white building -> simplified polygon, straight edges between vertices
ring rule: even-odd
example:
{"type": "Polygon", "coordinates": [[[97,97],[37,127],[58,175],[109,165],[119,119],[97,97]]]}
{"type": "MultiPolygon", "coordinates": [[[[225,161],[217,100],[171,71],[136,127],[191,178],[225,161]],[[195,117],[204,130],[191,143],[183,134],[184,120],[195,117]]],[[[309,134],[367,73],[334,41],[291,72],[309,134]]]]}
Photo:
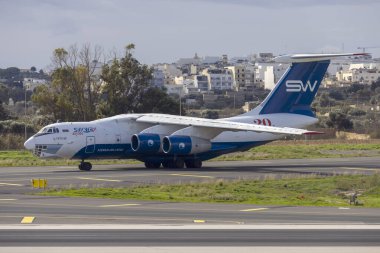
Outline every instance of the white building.
{"type": "Polygon", "coordinates": [[[356,83],[371,84],[376,81],[380,78],[380,70],[378,69],[353,69],[352,72],[352,82],[356,83]]]}
{"type": "Polygon", "coordinates": [[[175,94],[181,97],[185,94],[184,87],[184,85],[168,84],[166,84],[164,85],[167,90],[167,94],[175,94]]]}
{"type": "Polygon", "coordinates": [[[253,86],[255,80],[254,79],[254,66],[246,64],[247,65],[239,64],[238,65],[225,67],[230,70],[232,74],[234,82],[234,88],[235,86],[237,90],[243,90],[247,88],[245,87],[252,86],[253,86]]]}
{"type": "Polygon", "coordinates": [[[23,85],[24,89],[29,90],[27,91],[32,91],[37,87],[41,85],[47,84],[47,81],[43,79],[26,78],[24,78],[23,85]]]}
{"type": "Polygon", "coordinates": [[[367,84],[371,84],[376,81],[380,78],[380,70],[378,69],[371,69],[362,68],[358,69],[353,69],[345,71],[340,71],[336,73],[336,77],[338,81],[342,82],[357,83],[367,84]]]}
{"type": "Polygon", "coordinates": [[[154,69],[152,75],[152,79],[151,84],[156,87],[162,87],[164,86],[165,76],[163,71],[158,69],[154,69]]]}
{"type": "Polygon", "coordinates": [[[233,78],[232,71],[227,69],[206,69],[203,71],[203,75],[207,76],[209,85],[209,90],[230,90],[234,89],[234,82],[233,78]]]}
{"type": "Polygon", "coordinates": [[[173,64],[157,64],[153,66],[155,69],[160,70],[163,72],[164,76],[164,84],[174,84],[174,79],[176,76],[180,76],[182,75],[182,71],[179,69],[177,65],[173,64]]]}
{"type": "Polygon", "coordinates": [[[264,72],[264,88],[267,89],[271,90],[273,89],[275,85],[274,70],[273,71],[274,67],[272,66],[267,66],[265,71],[264,72]]]}
{"type": "Polygon", "coordinates": [[[280,79],[286,71],[290,65],[288,64],[268,63],[264,63],[260,62],[255,64],[255,83],[260,85],[267,89],[271,90],[280,79]]]}
{"type": "Polygon", "coordinates": [[[351,63],[349,67],[349,70],[358,69],[380,69],[380,63],[378,62],[364,62],[360,63],[351,63]]]}
{"type": "Polygon", "coordinates": [[[209,86],[208,77],[205,75],[195,75],[194,77],[193,75],[194,81],[194,86],[199,89],[200,92],[208,92],[209,90],[209,86]]]}

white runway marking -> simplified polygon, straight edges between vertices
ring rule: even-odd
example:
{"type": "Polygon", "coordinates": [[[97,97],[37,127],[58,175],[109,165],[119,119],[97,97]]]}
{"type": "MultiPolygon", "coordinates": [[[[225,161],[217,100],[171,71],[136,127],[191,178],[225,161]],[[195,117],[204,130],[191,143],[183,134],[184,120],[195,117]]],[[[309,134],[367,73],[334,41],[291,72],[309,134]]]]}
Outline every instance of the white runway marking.
{"type": "Polygon", "coordinates": [[[172,176],[177,176],[190,177],[205,178],[216,178],[212,176],[197,175],[183,174],[168,174],[172,176]]]}
{"type": "Polygon", "coordinates": [[[259,211],[268,210],[268,208],[255,208],[253,209],[249,209],[239,210],[243,212],[248,212],[259,211]]]}
{"type": "Polygon", "coordinates": [[[122,182],[122,180],[109,179],[95,178],[79,177],[78,178],[78,179],[91,180],[95,181],[99,181],[114,182],[122,182]]]}
{"type": "Polygon", "coordinates": [[[130,204],[122,204],[108,205],[102,205],[98,207],[116,207],[131,206],[138,206],[142,204],[128,203],[130,204]]]}
{"type": "Polygon", "coordinates": [[[339,167],[339,168],[347,170],[352,170],[367,171],[380,171],[380,169],[374,168],[369,168],[353,167],[339,167]]]}
{"type": "Polygon", "coordinates": [[[0,183],[0,185],[11,186],[24,186],[21,184],[7,183],[0,183]]]}

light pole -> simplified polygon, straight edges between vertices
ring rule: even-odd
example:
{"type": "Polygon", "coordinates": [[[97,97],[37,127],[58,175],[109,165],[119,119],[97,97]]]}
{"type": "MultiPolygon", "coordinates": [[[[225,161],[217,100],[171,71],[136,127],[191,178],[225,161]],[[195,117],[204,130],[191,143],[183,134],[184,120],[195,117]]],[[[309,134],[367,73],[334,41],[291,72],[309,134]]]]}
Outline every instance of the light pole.
{"type": "Polygon", "coordinates": [[[24,97],[24,118],[25,116],[24,123],[24,136],[26,142],[27,139],[27,128],[26,124],[27,110],[27,88],[25,84],[24,87],[24,92],[25,90],[24,97]]]}
{"type": "Polygon", "coordinates": [[[182,90],[181,88],[179,95],[179,103],[180,117],[182,114],[182,104],[181,106],[182,102],[181,100],[182,94],[182,90]]]}

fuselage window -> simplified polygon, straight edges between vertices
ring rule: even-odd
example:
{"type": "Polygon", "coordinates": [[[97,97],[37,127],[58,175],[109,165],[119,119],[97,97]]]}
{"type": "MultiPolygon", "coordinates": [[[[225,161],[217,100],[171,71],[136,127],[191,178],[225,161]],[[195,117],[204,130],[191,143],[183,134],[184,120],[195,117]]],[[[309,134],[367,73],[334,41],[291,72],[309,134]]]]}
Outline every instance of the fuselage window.
{"type": "Polygon", "coordinates": [[[67,129],[62,129],[62,132],[69,132],[69,130],[67,129]]]}
{"type": "Polygon", "coordinates": [[[54,133],[59,133],[59,129],[58,128],[54,128],[54,133]]]}

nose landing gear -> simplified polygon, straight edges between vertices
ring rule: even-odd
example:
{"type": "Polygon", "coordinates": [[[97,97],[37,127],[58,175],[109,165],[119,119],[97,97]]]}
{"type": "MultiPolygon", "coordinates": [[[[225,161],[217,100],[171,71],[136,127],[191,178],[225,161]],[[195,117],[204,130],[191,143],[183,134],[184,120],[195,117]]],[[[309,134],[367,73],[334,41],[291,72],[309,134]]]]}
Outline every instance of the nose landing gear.
{"type": "Polygon", "coordinates": [[[78,166],[79,170],[86,171],[90,171],[92,168],[92,164],[90,162],[86,162],[82,161],[78,166]]]}

